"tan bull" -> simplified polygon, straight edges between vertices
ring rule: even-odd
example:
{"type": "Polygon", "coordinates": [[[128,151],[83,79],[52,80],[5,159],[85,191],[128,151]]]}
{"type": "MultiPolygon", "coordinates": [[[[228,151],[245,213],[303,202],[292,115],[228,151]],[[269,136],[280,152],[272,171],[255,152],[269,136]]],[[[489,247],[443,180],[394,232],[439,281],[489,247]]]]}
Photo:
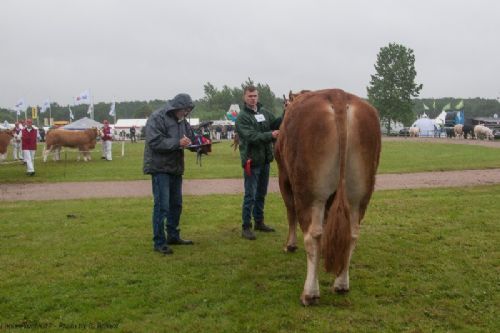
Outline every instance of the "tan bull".
{"type": "Polygon", "coordinates": [[[331,89],[291,95],[291,101],[286,110],[276,145],[276,157],[279,169],[279,186],[286,206],[289,228],[285,251],[294,252],[297,247],[296,227],[298,222],[304,235],[304,244],[307,255],[307,275],[302,294],[300,298],[304,306],[316,303],[320,296],[317,268],[321,254],[323,252],[325,269],[337,276],[332,288],[337,292],[345,292],[349,290],[349,264],[359,233],[360,223],[363,218],[374,189],[376,171],[378,166],[381,147],[381,136],[378,113],[376,109],[358,97],[337,89],[331,89]]]}
{"type": "MultiPolygon", "coordinates": [[[[54,129],[49,131],[46,136],[46,140],[43,157],[45,163],[50,152],[54,152],[54,160],[60,160],[60,153],[61,147],[77,148],[85,161],[90,160],[91,158],[90,150],[94,149],[96,144],[96,139],[99,134],[99,130],[96,128],[92,128],[81,131],[79,130],[72,130],[54,129]]],[[[81,158],[78,155],[78,160],[81,158]]]]}
{"type": "Polygon", "coordinates": [[[4,131],[0,131],[0,162],[5,160],[9,144],[10,144],[11,140],[13,137],[13,132],[10,130],[2,130],[4,131]]]}

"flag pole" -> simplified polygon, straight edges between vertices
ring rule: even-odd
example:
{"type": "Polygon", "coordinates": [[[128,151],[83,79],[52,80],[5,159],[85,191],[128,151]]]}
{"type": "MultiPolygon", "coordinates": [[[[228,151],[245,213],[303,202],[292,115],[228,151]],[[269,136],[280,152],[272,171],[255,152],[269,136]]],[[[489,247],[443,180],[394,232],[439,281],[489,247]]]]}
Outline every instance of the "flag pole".
{"type": "Polygon", "coordinates": [[[92,120],[95,120],[94,111],[93,96],[91,93],[91,91],[89,88],[89,93],[91,101],[92,111],[91,109],[91,114],[92,120]]]}
{"type": "Polygon", "coordinates": [[[49,96],[49,120],[48,124],[50,129],[52,121],[51,114],[51,105],[50,100],[51,100],[49,96]]]}

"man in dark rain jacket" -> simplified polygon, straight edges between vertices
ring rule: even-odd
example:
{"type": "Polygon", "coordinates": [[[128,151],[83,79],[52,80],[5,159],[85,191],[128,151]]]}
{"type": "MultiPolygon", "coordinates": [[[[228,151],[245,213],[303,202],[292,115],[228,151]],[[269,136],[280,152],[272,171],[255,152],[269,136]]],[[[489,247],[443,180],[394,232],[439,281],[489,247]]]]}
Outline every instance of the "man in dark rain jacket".
{"type": "Polygon", "coordinates": [[[192,130],[186,118],[194,107],[191,97],[187,94],[182,93],[169,100],[164,108],[156,111],[150,116],[146,124],[145,135],[146,133],[143,170],[145,174],[150,174],[152,178],[152,187],[154,202],[152,218],[154,250],[164,254],[170,254],[174,252],[166,245],[190,245],[194,243],[189,240],[185,240],[180,237],[179,223],[182,210],[182,177],[184,170],[184,148],[188,147],[194,139],[192,130]],[[165,220],[167,220],[167,238],[165,234],[165,220]]]}

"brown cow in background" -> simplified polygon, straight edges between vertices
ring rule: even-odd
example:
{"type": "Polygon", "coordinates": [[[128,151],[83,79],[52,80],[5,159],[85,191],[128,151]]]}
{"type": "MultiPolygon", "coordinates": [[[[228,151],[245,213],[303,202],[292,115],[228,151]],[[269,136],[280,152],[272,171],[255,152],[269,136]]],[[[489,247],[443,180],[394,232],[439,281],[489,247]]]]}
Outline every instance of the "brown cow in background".
{"type": "Polygon", "coordinates": [[[358,238],[360,223],[364,216],[373,191],[381,147],[381,136],[378,113],[376,109],[358,97],[338,89],[332,89],[301,93],[297,95],[292,95],[283,120],[276,146],[276,157],[279,169],[279,185],[287,210],[289,230],[285,251],[292,252],[296,249],[296,227],[298,222],[304,235],[304,243],[307,254],[307,276],[300,301],[305,305],[315,304],[320,296],[317,268],[322,248],[326,270],[337,275],[332,289],[338,292],[345,292],[349,290],[349,263],[358,238]]]}
{"type": "MultiPolygon", "coordinates": [[[[44,147],[43,158],[45,163],[50,152],[54,152],[54,160],[60,160],[60,153],[61,147],[78,148],[80,154],[82,154],[84,161],[91,160],[90,150],[94,149],[96,144],[96,139],[99,134],[99,130],[96,128],[89,128],[91,129],[79,130],[74,130],[54,129],[49,131],[46,136],[45,149],[44,147]]],[[[78,155],[78,160],[81,158],[78,155]]]]}
{"type": "Polygon", "coordinates": [[[10,130],[2,130],[4,131],[0,131],[0,162],[5,160],[7,151],[12,138],[13,138],[13,132],[10,130]]]}

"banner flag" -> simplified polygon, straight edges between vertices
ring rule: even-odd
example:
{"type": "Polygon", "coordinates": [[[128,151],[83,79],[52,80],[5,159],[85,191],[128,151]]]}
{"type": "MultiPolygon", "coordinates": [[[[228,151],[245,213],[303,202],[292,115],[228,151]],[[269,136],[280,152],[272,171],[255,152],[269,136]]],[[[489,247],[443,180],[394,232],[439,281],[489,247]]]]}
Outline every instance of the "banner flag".
{"type": "Polygon", "coordinates": [[[442,111],[446,111],[451,109],[451,103],[446,104],[443,108],[442,111]]]}
{"type": "Polygon", "coordinates": [[[15,104],[14,108],[18,113],[19,115],[19,112],[25,110],[26,108],[26,104],[23,98],[20,98],[16,104],[15,104]]]}
{"type": "Polygon", "coordinates": [[[113,100],[113,104],[112,102],[110,110],[109,113],[109,115],[114,117],[116,115],[115,110],[115,103],[113,100]]]}
{"type": "Polygon", "coordinates": [[[464,103],[462,99],[455,107],[455,109],[456,109],[458,110],[463,108],[464,107],[464,103]]]}
{"type": "Polygon", "coordinates": [[[429,110],[429,108],[424,102],[423,105],[424,110],[429,110]]]}
{"type": "Polygon", "coordinates": [[[77,105],[90,103],[90,95],[89,90],[86,90],[81,93],[75,98],[75,104],[77,105]]]}
{"type": "Polygon", "coordinates": [[[92,115],[93,110],[94,108],[93,104],[89,104],[89,107],[87,113],[88,115],[92,115]]]}
{"type": "Polygon", "coordinates": [[[74,118],[74,116],[70,107],[68,105],[69,110],[69,114],[70,120],[73,120],[74,118]]]}
{"type": "Polygon", "coordinates": [[[43,103],[40,110],[40,113],[44,113],[46,110],[50,108],[50,103],[49,99],[46,99],[43,103]]]}

